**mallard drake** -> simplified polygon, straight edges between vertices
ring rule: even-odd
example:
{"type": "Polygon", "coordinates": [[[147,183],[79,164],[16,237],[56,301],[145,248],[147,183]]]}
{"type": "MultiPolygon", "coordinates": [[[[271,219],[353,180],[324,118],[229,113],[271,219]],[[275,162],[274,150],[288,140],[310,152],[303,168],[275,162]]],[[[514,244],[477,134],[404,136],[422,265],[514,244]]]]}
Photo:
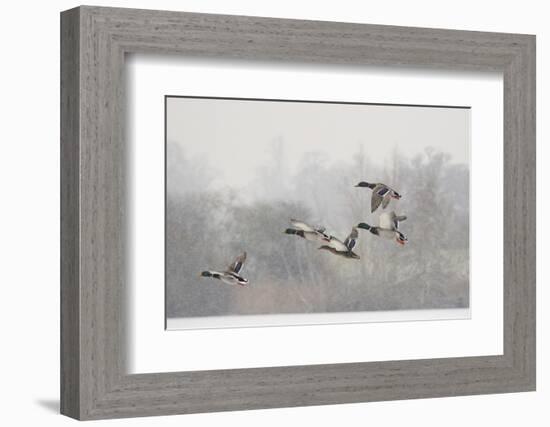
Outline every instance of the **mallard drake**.
{"type": "Polygon", "coordinates": [[[362,181],[358,183],[355,187],[367,187],[372,189],[371,206],[371,213],[377,210],[381,203],[384,210],[388,205],[392,198],[397,200],[401,198],[401,195],[396,191],[384,184],[380,183],[370,183],[362,181]]]}
{"type": "Polygon", "coordinates": [[[244,253],[238,256],[233,263],[229,266],[227,270],[223,272],[211,271],[204,271],[201,273],[201,277],[208,277],[221,280],[223,282],[230,285],[237,285],[244,286],[248,284],[249,280],[239,275],[239,274],[242,269],[247,255],[245,251],[244,253]]]}
{"type": "Polygon", "coordinates": [[[321,243],[328,242],[330,241],[330,237],[325,231],[327,230],[324,228],[315,228],[309,225],[302,221],[291,219],[290,222],[294,228],[287,228],[284,232],[285,234],[296,235],[310,241],[321,243]]]}
{"type": "Polygon", "coordinates": [[[399,223],[407,219],[405,215],[397,216],[394,211],[386,212],[380,215],[379,220],[379,226],[372,226],[364,222],[359,223],[356,227],[370,231],[372,234],[391,240],[395,239],[400,245],[404,245],[408,240],[406,236],[401,232],[399,230],[399,223]]]}
{"type": "Polygon", "coordinates": [[[399,231],[399,223],[407,219],[406,215],[396,215],[394,211],[389,212],[385,212],[381,214],[378,223],[378,227],[375,227],[364,222],[357,224],[357,228],[361,228],[369,231],[376,236],[391,240],[395,239],[395,241],[401,245],[403,245],[408,242],[407,236],[399,231]]]}
{"type": "Polygon", "coordinates": [[[353,252],[353,248],[355,247],[358,237],[358,231],[356,227],[353,227],[350,235],[346,238],[344,242],[333,236],[331,236],[327,244],[321,246],[317,249],[326,250],[334,254],[347,258],[360,259],[360,256],[353,252]]]}

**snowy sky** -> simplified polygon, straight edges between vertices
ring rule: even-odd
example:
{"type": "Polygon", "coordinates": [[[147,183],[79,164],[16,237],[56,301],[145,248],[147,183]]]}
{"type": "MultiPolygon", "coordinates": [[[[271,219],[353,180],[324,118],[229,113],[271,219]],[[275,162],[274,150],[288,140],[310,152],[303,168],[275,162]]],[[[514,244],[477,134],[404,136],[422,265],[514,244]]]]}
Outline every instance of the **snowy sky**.
{"type": "Polygon", "coordinates": [[[218,172],[214,185],[244,188],[256,175],[257,169],[269,161],[272,151],[273,141],[282,140],[285,159],[289,168],[289,173],[294,174],[304,154],[312,152],[324,152],[333,162],[349,161],[361,145],[372,161],[381,165],[388,161],[395,148],[403,155],[411,157],[430,146],[450,154],[452,162],[469,164],[470,152],[470,109],[421,107],[334,104],[183,98],[170,97],[167,101],[167,144],[180,144],[187,158],[205,161],[218,172]]]}

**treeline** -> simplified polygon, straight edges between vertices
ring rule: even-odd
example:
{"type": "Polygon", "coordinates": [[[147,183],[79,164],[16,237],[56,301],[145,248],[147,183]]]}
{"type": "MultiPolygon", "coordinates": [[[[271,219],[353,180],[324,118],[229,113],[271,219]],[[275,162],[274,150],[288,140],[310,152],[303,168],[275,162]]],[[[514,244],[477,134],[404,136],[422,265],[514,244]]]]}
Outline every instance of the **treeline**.
{"type": "Polygon", "coordinates": [[[310,153],[301,160],[298,174],[284,179],[276,172],[285,169],[284,150],[275,148],[273,158],[257,172],[257,177],[244,194],[229,189],[214,190],[196,175],[209,177],[216,175],[203,164],[199,170],[182,152],[174,152],[168,167],[166,274],[168,317],[251,314],[354,311],[467,307],[469,298],[469,166],[450,163],[449,155],[429,149],[414,158],[407,158],[396,152],[384,167],[371,162],[361,148],[350,159],[350,163],[334,164],[321,153],[310,153]],[[409,216],[400,226],[410,241],[404,247],[362,231],[356,251],[362,260],[347,260],[319,250],[315,244],[282,233],[291,217],[326,226],[331,234],[343,239],[359,221],[365,221],[377,226],[379,211],[370,214],[370,190],[353,187],[360,180],[380,181],[393,185],[404,197],[399,201],[390,203],[389,208],[409,216]],[[198,278],[201,270],[208,269],[224,269],[244,249],[249,253],[243,274],[251,280],[249,288],[232,287],[216,281],[198,278]]]}

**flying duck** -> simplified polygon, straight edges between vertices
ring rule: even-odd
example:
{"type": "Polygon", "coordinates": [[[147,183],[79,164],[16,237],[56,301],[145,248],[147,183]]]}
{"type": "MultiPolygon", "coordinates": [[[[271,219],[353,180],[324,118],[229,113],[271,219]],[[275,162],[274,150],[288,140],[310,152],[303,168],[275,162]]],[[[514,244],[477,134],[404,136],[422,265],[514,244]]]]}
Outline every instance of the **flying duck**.
{"type": "Polygon", "coordinates": [[[331,236],[329,241],[324,245],[321,246],[317,249],[323,250],[327,250],[332,253],[346,258],[356,259],[360,259],[360,256],[353,252],[353,248],[355,247],[358,237],[358,230],[354,226],[350,234],[345,240],[344,242],[333,236],[331,236]]]}
{"type": "Polygon", "coordinates": [[[222,272],[212,271],[204,271],[201,273],[201,277],[209,277],[214,279],[218,279],[227,284],[232,285],[237,285],[244,286],[248,284],[249,280],[239,275],[239,274],[242,269],[247,255],[244,251],[243,254],[239,255],[226,271],[222,272]]]}
{"type": "Polygon", "coordinates": [[[291,219],[290,222],[294,228],[287,228],[284,233],[292,235],[296,235],[310,241],[321,243],[325,243],[330,241],[330,236],[325,232],[326,228],[315,228],[309,225],[302,221],[291,219]]]}
{"type": "Polygon", "coordinates": [[[407,219],[405,215],[397,216],[394,211],[382,213],[379,218],[379,226],[372,226],[364,222],[359,223],[356,227],[370,231],[372,234],[391,240],[395,239],[397,243],[404,245],[408,240],[406,236],[401,232],[399,230],[399,223],[407,219]]]}
{"type": "Polygon", "coordinates": [[[382,203],[383,210],[387,207],[391,199],[400,199],[401,195],[396,191],[384,184],[380,183],[369,183],[364,181],[360,181],[355,187],[367,187],[372,189],[371,208],[371,212],[375,212],[382,203]]]}

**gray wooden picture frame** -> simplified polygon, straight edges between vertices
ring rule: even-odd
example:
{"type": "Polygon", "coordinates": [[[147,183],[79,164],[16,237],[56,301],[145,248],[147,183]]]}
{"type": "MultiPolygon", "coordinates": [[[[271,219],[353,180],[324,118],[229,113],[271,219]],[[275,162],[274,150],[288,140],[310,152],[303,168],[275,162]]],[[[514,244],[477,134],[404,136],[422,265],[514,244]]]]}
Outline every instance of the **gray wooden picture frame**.
{"type": "Polygon", "coordinates": [[[80,420],[236,410],[525,391],[535,390],[535,36],[510,34],[202,14],[82,6],[61,13],[61,413],[80,420]],[[504,318],[503,355],[433,359],[128,375],[125,370],[126,346],[125,302],[127,234],[125,219],[126,174],[124,54],[137,53],[190,55],[196,57],[236,58],[348,65],[374,65],[420,67],[455,70],[490,70],[504,73],[504,318]]]}

